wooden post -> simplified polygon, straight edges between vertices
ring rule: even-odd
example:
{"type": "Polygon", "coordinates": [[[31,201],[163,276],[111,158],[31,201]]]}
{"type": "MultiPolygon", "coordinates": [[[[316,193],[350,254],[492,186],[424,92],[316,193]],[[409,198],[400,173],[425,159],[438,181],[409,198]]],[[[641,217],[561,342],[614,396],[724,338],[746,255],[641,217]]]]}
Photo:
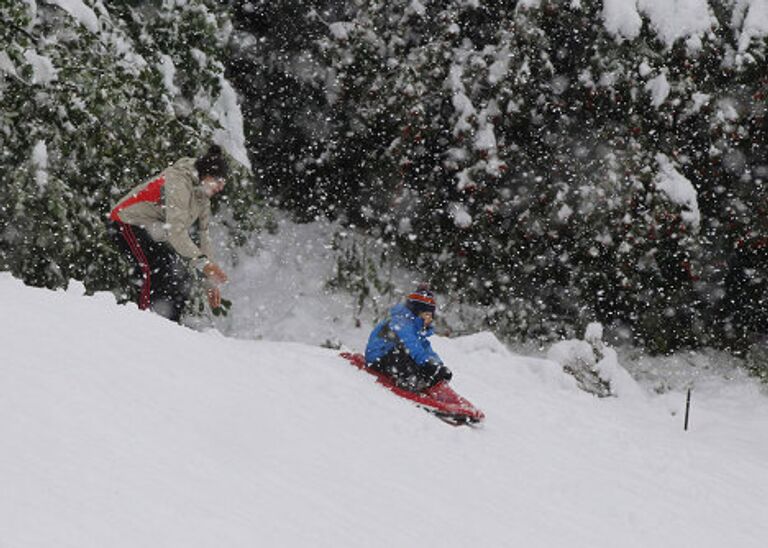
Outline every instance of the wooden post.
{"type": "Polygon", "coordinates": [[[689,416],[690,407],[691,395],[691,391],[690,387],[687,391],[686,406],[685,417],[684,426],[684,430],[687,431],[688,430],[689,416]]]}

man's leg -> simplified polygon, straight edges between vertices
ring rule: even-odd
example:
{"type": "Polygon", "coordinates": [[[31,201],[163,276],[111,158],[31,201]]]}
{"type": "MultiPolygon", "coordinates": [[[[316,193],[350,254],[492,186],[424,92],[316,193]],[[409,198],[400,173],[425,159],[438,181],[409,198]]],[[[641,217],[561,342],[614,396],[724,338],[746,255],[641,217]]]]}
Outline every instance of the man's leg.
{"type": "Polygon", "coordinates": [[[140,309],[147,309],[150,305],[151,279],[151,268],[146,253],[149,244],[152,240],[143,229],[119,222],[110,222],[108,226],[108,234],[114,242],[134,266],[134,275],[140,282],[140,287],[138,303],[140,309]]]}
{"type": "Polygon", "coordinates": [[[118,246],[131,260],[141,284],[138,302],[140,310],[150,308],[157,313],[178,323],[191,293],[192,281],[187,266],[169,245],[154,241],[144,229],[123,223],[109,223],[108,234],[118,246]]]}
{"type": "Polygon", "coordinates": [[[192,288],[192,278],[186,263],[168,244],[154,241],[150,244],[148,252],[149,260],[152,267],[152,287],[150,295],[153,311],[175,322],[179,322],[182,314],[189,300],[192,288]]]}

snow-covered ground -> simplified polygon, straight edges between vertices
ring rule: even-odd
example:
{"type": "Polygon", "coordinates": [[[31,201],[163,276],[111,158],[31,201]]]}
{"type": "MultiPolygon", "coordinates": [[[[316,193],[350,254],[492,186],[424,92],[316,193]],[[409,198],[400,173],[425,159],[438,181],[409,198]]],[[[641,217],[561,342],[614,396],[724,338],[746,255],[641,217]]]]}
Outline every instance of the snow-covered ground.
{"type": "Polygon", "coordinates": [[[768,537],[766,502],[768,498],[768,399],[747,379],[712,382],[694,390],[690,430],[683,432],[684,393],[672,390],[661,396],[638,390],[628,397],[598,399],[583,392],[551,361],[512,354],[487,333],[453,339],[437,338],[435,346],[455,372],[454,387],[485,411],[488,419],[482,429],[452,428],[373,384],[371,377],[344,363],[335,351],[308,344],[227,338],[215,331],[199,332],[175,325],[134,306],[116,306],[111,295],[84,296],[79,283],[57,292],[28,287],[0,272],[0,520],[0,547],[9,548],[37,546],[68,547],[354,546],[696,547],[763,548],[768,537]]]}

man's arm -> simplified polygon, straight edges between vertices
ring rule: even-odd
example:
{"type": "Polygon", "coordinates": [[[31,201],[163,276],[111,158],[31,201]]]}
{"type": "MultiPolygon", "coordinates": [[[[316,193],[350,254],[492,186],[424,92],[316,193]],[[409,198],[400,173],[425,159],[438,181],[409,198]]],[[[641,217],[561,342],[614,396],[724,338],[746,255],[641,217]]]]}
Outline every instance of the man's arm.
{"type": "Polygon", "coordinates": [[[207,200],[198,220],[198,230],[200,241],[200,251],[212,261],[214,260],[214,255],[210,237],[210,232],[209,230],[211,214],[210,202],[207,200]]]}
{"type": "Polygon", "coordinates": [[[164,185],[166,216],[166,228],[168,235],[168,242],[179,255],[187,259],[196,259],[204,255],[200,248],[194,243],[190,236],[185,222],[188,215],[191,198],[191,194],[188,188],[184,183],[171,179],[164,185]]]}

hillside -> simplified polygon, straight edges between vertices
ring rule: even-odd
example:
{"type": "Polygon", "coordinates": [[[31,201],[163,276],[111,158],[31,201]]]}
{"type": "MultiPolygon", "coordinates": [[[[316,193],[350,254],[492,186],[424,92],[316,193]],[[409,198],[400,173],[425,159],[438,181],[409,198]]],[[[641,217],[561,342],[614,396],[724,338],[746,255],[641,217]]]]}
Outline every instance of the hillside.
{"type": "Polygon", "coordinates": [[[117,306],[107,293],[85,298],[80,283],[58,292],[29,288],[4,273],[0,275],[0,343],[4,351],[0,369],[0,547],[9,548],[32,546],[83,547],[337,546],[716,547],[762,547],[768,530],[765,520],[768,401],[748,381],[713,382],[695,392],[690,431],[682,432],[681,393],[598,399],[584,393],[553,362],[511,354],[489,334],[435,341],[435,346],[455,372],[453,386],[488,413],[483,429],[452,428],[386,392],[337,357],[336,351],[296,343],[229,339],[214,331],[202,333],[180,327],[130,306],[117,306]]]}

